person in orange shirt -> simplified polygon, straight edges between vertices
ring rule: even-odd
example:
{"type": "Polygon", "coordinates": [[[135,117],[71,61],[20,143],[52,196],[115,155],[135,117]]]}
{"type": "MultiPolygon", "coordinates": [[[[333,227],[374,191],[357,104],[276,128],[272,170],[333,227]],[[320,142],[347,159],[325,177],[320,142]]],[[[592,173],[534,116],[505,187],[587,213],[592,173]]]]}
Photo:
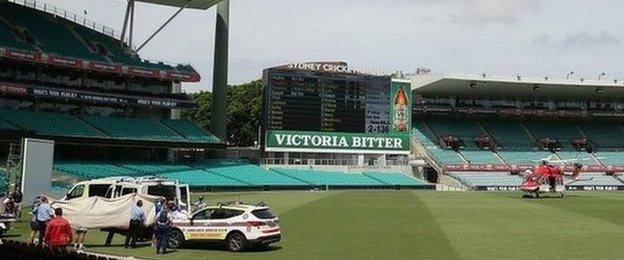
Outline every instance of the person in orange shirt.
{"type": "Polygon", "coordinates": [[[72,240],[72,230],[70,225],[68,221],[62,217],[63,213],[61,207],[54,210],[55,214],[54,218],[48,222],[45,232],[45,242],[49,247],[56,248],[62,248],[67,246],[72,240]]]}

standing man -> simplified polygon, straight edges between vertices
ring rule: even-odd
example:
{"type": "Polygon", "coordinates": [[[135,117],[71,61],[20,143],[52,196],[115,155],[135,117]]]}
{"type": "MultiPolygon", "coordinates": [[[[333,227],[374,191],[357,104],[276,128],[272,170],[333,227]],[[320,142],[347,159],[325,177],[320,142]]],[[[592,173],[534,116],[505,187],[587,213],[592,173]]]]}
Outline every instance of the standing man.
{"type": "Polygon", "coordinates": [[[144,210],[142,208],[143,205],[142,200],[138,200],[135,205],[133,205],[131,209],[131,213],[129,225],[129,233],[125,241],[125,248],[128,248],[129,243],[132,248],[136,248],[136,242],[141,234],[143,225],[146,218],[144,210]]]}
{"type": "Polygon", "coordinates": [[[37,217],[38,207],[40,207],[42,195],[38,196],[37,197],[33,203],[31,214],[32,212],[32,217],[30,223],[31,230],[29,238],[29,244],[33,244],[33,242],[38,231],[40,229],[38,225],[37,217]]]}
{"type": "Polygon", "coordinates": [[[41,199],[41,203],[37,209],[36,219],[37,221],[37,225],[39,229],[39,242],[41,245],[44,241],[44,238],[46,230],[47,222],[54,216],[54,212],[52,208],[49,203],[48,199],[46,196],[42,196],[41,199]]]}
{"type": "Polygon", "coordinates": [[[156,246],[156,253],[159,254],[161,253],[165,254],[169,243],[169,238],[171,230],[172,225],[172,221],[169,215],[169,209],[166,207],[157,214],[156,220],[156,237],[157,241],[156,246]]]}
{"type": "Polygon", "coordinates": [[[62,217],[62,209],[57,207],[54,211],[55,216],[47,225],[45,233],[45,242],[49,247],[54,248],[63,248],[67,246],[72,240],[72,230],[70,225],[68,221],[62,217]]]}

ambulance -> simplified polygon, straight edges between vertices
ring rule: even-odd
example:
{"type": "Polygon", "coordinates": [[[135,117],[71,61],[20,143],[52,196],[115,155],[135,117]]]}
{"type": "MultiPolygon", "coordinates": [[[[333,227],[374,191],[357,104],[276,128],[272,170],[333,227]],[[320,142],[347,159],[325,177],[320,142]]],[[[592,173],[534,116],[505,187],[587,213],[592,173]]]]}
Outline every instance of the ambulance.
{"type": "Polygon", "coordinates": [[[170,238],[170,248],[178,248],[187,243],[219,243],[223,245],[232,252],[240,252],[252,248],[256,248],[265,249],[271,244],[281,240],[281,230],[278,217],[273,214],[268,207],[262,204],[258,205],[247,205],[240,203],[225,203],[214,206],[210,206],[197,210],[193,213],[184,217],[173,220],[173,228],[170,238]]]}

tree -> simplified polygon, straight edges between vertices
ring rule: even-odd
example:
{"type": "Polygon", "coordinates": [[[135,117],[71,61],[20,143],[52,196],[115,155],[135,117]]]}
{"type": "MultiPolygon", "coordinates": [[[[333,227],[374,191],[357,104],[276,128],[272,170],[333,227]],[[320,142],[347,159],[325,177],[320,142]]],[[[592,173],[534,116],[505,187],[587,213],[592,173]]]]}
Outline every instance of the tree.
{"type": "Polygon", "coordinates": [[[190,120],[204,129],[209,130],[211,125],[211,111],[212,97],[212,93],[207,91],[202,91],[202,92],[190,94],[190,99],[197,103],[197,107],[190,109],[183,109],[181,112],[181,117],[190,120]]]}
{"type": "Polygon", "coordinates": [[[250,146],[254,145],[254,141],[259,141],[257,137],[262,115],[262,80],[257,80],[245,84],[229,87],[228,92],[227,123],[228,141],[239,146],[250,146]]]}
{"type": "MultiPolygon", "coordinates": [[[[227,116],[227,141],[233,145],[242,146],[253,146],[255,141],[259,141],[257,135],[261,123],[262,113],[262,80],[257,80],[251,82],[239,85],[229,86],[227,96],[228,106],[226,110],[227,116]]],[[[182,117],[190,120],[206,130],[210,130],[211,120],[211,113],[212,93],[205,91],[197,93],[190,94],[190,98],[197,103],[198,107],[191,109],[186,109],[182,111],[182,117]]]]}

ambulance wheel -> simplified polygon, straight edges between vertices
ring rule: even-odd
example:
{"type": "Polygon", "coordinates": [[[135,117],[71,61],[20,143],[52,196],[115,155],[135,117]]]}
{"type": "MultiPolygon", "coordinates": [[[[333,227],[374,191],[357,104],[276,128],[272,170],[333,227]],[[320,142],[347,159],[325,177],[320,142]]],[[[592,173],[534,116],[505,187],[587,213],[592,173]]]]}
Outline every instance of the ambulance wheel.
{"type": "Polygon", "coordinates": [[[238,232],[234,232],[229,235],[228,236],[226,240],[227,246],[229,251],[234,252],[241,252],[245,250],[247,246],[248,242],[246,238],[243,234],[238,232]]]}
{"type": "Polygon", "coordinates": [[[184,243],[184,236],[180,230],[176,229],[175,229],[171,231],[171,232],[169,240],[169,245],[168,247],[172,249],[177,249],[181,247],[184,243]]]}

